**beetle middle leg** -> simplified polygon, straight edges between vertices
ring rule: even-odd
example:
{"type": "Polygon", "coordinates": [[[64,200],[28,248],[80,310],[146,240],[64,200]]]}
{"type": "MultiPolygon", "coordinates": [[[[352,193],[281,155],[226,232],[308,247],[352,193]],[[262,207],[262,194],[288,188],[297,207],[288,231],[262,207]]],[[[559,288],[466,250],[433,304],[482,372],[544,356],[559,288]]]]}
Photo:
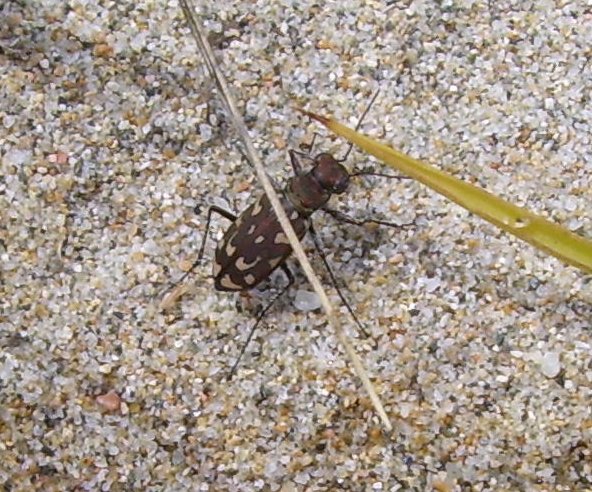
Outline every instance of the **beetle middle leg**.
{"type": "MultiPolygon", "coordinates": [[[[210,223],[212,214],[215,213],[233,222],[237,221],[237,216],[231,212],[214,205],[213,205],[208,208],[206,222],[206,226],[197,258],[193,263],[187,272],[185,272],[181,278],[165,291],[165,292],[174,287],[182,283],[194,270],[201,262],[204,254],[206,241],[209,233],[210,223]]],[[[199,213],[200,209],[196,207],[194,212],[199,213]]]]}
{"type": "Polygon", "coordinates": [[[251,328],[246,340],[242,346],[239,354],[229,373],[227,380],[231,380],[234,375],[239,364],[245,352],[247,347],[252,339],[256,330],[260,323],[274,304],[293,284],[295,280],[293,275],[288,266],[284,263],[280,267],[286,275],[287,283],[269,302],[259,314],[252,327],[251,328]]]}
{"type": "Polygon", "coordinates": [[[191,269],[198,265],[203,257],[205,246],[209,231],[212,213],[216,213],[221,216],[233,222],[237,220],[238,216],[218,206],[212,205],[208,209],[205,229],[197,259],[191,269]]]}
{"type": "Polygon", "coordinates": [[[322,208],[322,210],[330,215],[339,221],[358,226],[363,226],[367,224],[376,224],[390,227],[399,228],[404,228],[416,225],[415,221],[403,224],[396,223],[372,218],[356,219],[342,212],[335,210],[327,208],[322,208]]]}
{"type": "Polygon", "coordinates": [[[412,179],[411,177],[402,175],[396,175],[385,173],[370,171],[364,169],[350,173],[350,177],[367,176],[379,177],[391,179],[398,179],[403,180],[412,179]]]}

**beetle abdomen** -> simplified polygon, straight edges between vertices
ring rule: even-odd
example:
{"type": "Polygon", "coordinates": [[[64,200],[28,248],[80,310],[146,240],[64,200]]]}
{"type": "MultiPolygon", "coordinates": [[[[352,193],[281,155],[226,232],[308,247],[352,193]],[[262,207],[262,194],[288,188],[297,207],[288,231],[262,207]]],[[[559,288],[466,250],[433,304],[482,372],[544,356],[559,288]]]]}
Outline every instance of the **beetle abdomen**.
{"type": "MultiPolygon", "coordinates": [[[[228,229],[216,248],[213,275],[216,290],[234,291],[247,290],[252,288],[265,279],[279,266],[285,261],[292,251],[291,247],[275,215],[267,197],[263,195],[254,203],[246,209],[228,229]]],[[[304,236],[308,228],[308,223],[294,208],[289,200],[282,193],[281,198],[282,203],[299,239],[304,236]]]]}

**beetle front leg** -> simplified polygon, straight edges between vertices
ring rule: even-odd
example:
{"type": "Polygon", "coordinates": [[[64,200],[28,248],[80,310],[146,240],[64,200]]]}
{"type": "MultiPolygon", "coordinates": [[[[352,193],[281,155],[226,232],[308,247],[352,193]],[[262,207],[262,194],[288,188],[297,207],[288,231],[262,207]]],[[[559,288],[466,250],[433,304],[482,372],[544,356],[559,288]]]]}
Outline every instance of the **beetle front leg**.
{"type": "Polygon", "coordinates": [[[301,164],[299,158],[300,157],[314,162],[314,159],[309,155],[305,153],[293,149],[289,149],[289,154],[292,167],[295,175],[300,176],[304,174],[304,172],[301,164]]]}
{"type": "Polygon", "coordinates": [[[308,144],[304,143],[300,145],[300,148],[306,150],[307,152],[301,154],[305,155],[310,158],[311,154],[312,155],[316,140],[319,135],[319,133],[315,131],[312,138],[310,143],[308,144]]]}

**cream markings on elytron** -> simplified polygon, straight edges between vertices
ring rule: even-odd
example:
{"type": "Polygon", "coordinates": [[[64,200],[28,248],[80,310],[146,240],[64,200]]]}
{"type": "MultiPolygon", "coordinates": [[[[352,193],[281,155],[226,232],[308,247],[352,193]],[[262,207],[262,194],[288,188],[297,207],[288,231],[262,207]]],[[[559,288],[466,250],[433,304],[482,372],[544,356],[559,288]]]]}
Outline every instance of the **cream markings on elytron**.
{"type": "Polygon", "coordinates": [[[280,232],[278,233],[277,233],[274,239],[274,244],[290,244],[288,239],[284,232],[280,232]]]}
{"type": "Polygon", "coordinates": [[[247,263],[246,264],[244,257],[239,257],[236,261],[236,266],[239,270],[243,271],[248,270],[257,264],[260,260],[258,256],[253,262],[247,263]]]}

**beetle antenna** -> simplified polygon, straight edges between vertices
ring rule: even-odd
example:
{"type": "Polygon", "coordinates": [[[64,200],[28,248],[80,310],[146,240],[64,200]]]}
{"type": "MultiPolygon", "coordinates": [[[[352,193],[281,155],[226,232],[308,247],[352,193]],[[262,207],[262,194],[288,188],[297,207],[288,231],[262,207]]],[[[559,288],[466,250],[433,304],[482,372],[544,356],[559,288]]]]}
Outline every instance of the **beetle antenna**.
{"type": "MultiPolygon", "coordinates": [[[[368,105],[362,114],[357,123],[354,131],[358,131],[364,119],[368,113],[370,109],[380,93],[380,88],[374,94],[368,105]]],[[[353,143],[350,143],[348,149],[342,159],[339,159],[338,162],[342,162],[346,160],[353,148],[353,143]]]]}

